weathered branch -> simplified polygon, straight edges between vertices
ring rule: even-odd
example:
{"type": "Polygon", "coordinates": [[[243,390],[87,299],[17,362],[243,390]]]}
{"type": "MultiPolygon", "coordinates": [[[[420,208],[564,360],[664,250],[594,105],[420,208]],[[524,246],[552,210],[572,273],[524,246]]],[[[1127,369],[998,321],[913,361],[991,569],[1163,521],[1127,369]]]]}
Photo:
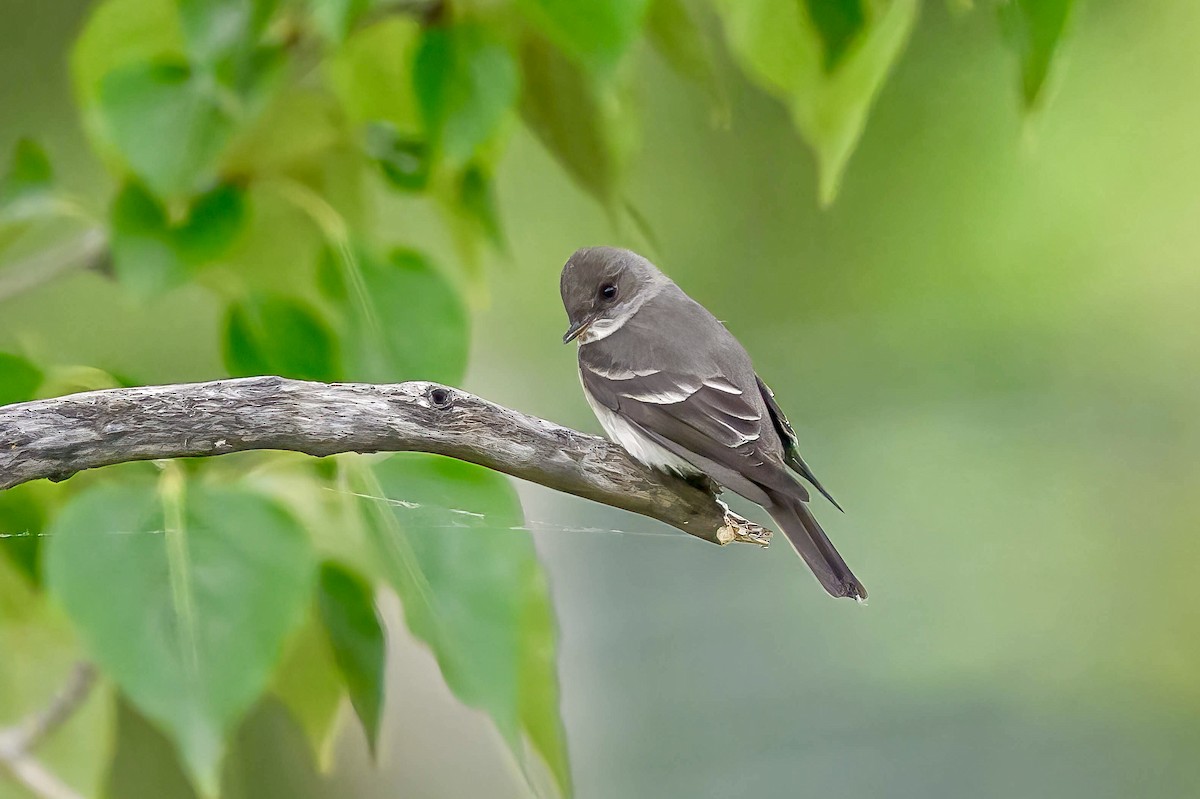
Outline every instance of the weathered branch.
{"type": "Polygon", "coordinates": [[[0,769],[25,786],[33,795],[47,799],[82,799],[81,795],[48,770],[32,753],[39,744],[72,716],[88,697],[97,677],[95,666],[84,662],[76,665],[64,686],[45,708],[10,728],[0,729],[0,769]]]}
{"type": "Polygon", "coordinates": [[[501,406],[457,389],[423,381],[389,385],[314,383],[274,377],[261,377],[203,383],[105,390],[0,407],[0,490],[39,478],[64,479],[79,471],[129,461],[218,455],[249,450],[289,450],[321,457],[346,452],[419,451],[444,455],[477,464],[562,491],[663,521],[692,535],[717,543],[744,541],[766,545],[771,532],[732,513],[710,493],[683,480],[643,467],[611,443],[501,406]]]}

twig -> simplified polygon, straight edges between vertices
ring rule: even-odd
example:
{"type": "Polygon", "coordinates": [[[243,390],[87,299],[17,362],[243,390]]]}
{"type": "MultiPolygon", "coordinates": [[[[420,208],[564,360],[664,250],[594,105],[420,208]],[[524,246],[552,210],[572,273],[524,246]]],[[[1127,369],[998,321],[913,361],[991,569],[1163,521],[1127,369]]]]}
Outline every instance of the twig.
{"type": "Polygon", "coordinates": [[[322,384],[271,376],[203,383],[112,389],[0,407],[0,491],[39,478],[62,480],[79,471],[128,461],[209,456],[252,450],[289,450],[321,457],[344,452],[420,451],[439,454],[471,462],[555,489],[654,518],[700,538],[719,544],[741,541],[766,545],[771,533],[722,507],[709,491],[668,474],[645,468],[608,441],[517,412],[455,388],[427,382],[392,384],[322,384]]]}
{"type": "Polygon", "coordinates": [[[32,753],[41,742],[70,718],[85,701],[95,683],[97,674],[94,666],[88,663],[77,663],[66,684],[45,708],[11,727],[0,729],[0,770],[5,771],[35,795],[44,799],[84,799],[78,793],[46,768],[32,753]]]}
{"type": "Polygon", "coordinates": [[[52,281],[59,276],[75,270],[95,269],[105,263],[108,256],[108,244],[105,232],[98,228],[93,228],[65,244],[29,257],[26,261],[6,267],[0,278],[0,302],[52,281]]]}

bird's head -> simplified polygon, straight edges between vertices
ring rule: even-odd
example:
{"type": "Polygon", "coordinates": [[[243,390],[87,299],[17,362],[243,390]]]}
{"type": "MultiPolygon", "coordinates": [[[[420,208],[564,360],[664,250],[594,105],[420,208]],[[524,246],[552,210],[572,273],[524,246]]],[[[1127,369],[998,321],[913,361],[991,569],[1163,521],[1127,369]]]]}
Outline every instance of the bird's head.
{"type": "Polygon", "coordinates": [[[638,310],[644,302],[658,292],[669,280],[645,258],[629,250],[610,247],[590,247],[577,250],[567,261],[561,273],[560,287],[563,303],[568,316],[569,327],[562,341],[567,343],[577,338],[583,343],[601,339],[614,332],[638,310]]]}

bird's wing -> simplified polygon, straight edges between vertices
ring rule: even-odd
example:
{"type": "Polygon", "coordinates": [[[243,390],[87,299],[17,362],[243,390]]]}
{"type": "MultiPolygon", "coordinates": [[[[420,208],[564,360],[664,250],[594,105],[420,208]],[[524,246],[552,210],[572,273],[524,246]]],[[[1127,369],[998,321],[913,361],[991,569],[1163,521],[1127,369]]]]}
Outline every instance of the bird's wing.
{"type": "Polygon", "coordinates": [[[760,504],[771,504],[762,487],[778,488],[807,501],[807,491],[787,474],[779,455],[774,429],[766,423],[757,407],[737,385],[720,376],[699,377],[655,369],[633,370],[617,366],[603,366],[581,360],[581,378],[595,400],[623,417],[654,440],[728,488],[760,504]]]}
{"type": "Polygon", "coordinates": [[[842,508],[821,483],[800,455],[797,436],[775,399],[773,393],[767,385],[756,375],[757,384],[765,403],[775,430],[783,444],[785,462],[810,483],[838,509],[842,508]]]}

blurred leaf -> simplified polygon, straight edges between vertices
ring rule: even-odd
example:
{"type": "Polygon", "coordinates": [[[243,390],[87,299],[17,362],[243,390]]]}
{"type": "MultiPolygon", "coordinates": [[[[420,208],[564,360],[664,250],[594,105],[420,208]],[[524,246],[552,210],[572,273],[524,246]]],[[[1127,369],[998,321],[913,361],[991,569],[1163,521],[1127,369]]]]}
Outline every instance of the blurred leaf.
{"type": "Polygon", "coordinates": [[[347,379],[370,382],[390,382],[417,379],[451,383],[460,381],[465,370],[469,343],[467,312],[460,297],[445,277],[420,253],[410,250],[395,250],[383,261],[360,249],[342,252],[326,251],[320,266],[319,283],[328,297],[339,305],[343,323],[339,338],[347,379]]]}
{"type": "Polygon", "coordinates": [[[234,130],[233,121],[216,97],[214,87],[195,76],[186,65],[160,61],[129,65],[107,75],[101,83],[100,113],[114,144],[132,170],[160,198],[171,199],[187,196],[214,178],[214,166],[234,130]]]}
{"type": "Polygon", "coordinates": [[[185,220],[172,228],[176,248],[186,262],[194,267],[219,259],[225,254],[241,232],[245,223],[246,212],[244,191],[240,187],[229,184],[223,184],[196,198],[185,220]]]}
{"type": "Polygon", "coordinates": [[[322,35],[337,43],[344,41],[356,22],[371,7],[371,0],[308,0],[313,19],[322,35]]]}
{"type": "MultiPolygon", "coordinates": [[[[85,656],[66,619],[44,593],[39,592],[4,559],[0,558],[0,663],[0,728],[14,725],[44,711],[67,683],[73,671],[85,656]]],[[[112,741],[109,693],[102,683],[95,686],[80,706],[36,748],[38,762],[80,795],[93,796],[98,792],[108,760],[112,741]]],[[[0,796],[4,799],[29,799],[32,795],[10,780],[5,772],[0,778],[0,796]]]]}
{"type": "Polygon", "coordinates": [[[288,171],[318,159],[322,153],[344,142],[345,135],[340,105],[327,92],[289,85],[289,90],[275,93],[269,105],[247,125],[231,143],[223,155],[220,170],[227,176],[260,177],[288,171]]]}
{"type": "Polygon", "coordinates": [[[49,197],[53,184],[53,171],[47,155],[41,146],[31,139],[23,138],[16,143],[9,168],[0,180],[0,222],[27,218],[36,213],[49,197]]]}
{"type": "Polygon", "coordinates": [[[531,567],[520,592],[523,602],[521,622],[522,635],[518,713],[521,722],[534,750],[542,757],[558,785],[561,795],[570,797],[574,792],[565,732],[559,707],[560,695],[557,668],[557,643],[558,631],[545,573],[539,566],[531,567]]]}
{"type": "Polygon", "coordinates": [[[466,213],[479,227],[489,242],[497,249],[503,251],[507,247],[501,224],[494,194],[492,180],[478,165],[473,164],[464,171],[459,182],[459,204],[466,213]]]}
{"type": "Polygon", "coordinates": [[[168,220],[166,209],[139,184],[131,182],[125,185],[115,199],[111,211],[113,265],[118,279],[136,295],[145,298],[187,281],[195,269],[218,259],[226,253],[243,228],[246,216],[244,192],[236,186],[222,185],[195,199],[185,219],[176,224],[168,220]]]}
{"type": "Polygon", "coordinates": [[[412,76],[414,58],[421,34],[421,25],[412,17],[395,15],[382,22],[355,32],[335,55],[326,61],[326,74],[333,91],[341,101],[347,116],[354,125],[362,125],[381,120],[391,123],[402,135],[415,137],[423,135],[423,127],[414,91],[412,76]]]}
{"type": "MultiPolygon", "coordinates": [[[[292,799],[321,796],[322,781],[304,744],[302,732],[284,707],[276,701],[266,700],[255,706],[238,729],[231,746],[221,777],[221,799],[269,799],[273,797],[292,799]]],[[[107,799],[197,799],[197,795],[189,782],[170,742],[126,700],[118,701],[117,722],[117,743],[104,794],[107,799]]]]}
{"type": "Polygon", "coordinates": [[[364,148],[367,154],[378,163],[386,179],[391,186],[402,191],[417,192],[424,190],[428,184],[431,169],[429,148],[423,140],[400,135],[394,126],[384,121],[369,124],[366,130],[364,148]]]}
{"type": "Polygon", "coordinates": [[[171,742],[136,710],[126,698],[120,698],[116,704],[116,742],[104,789],[105,799],[198,799],[187,777],[171,742]]]}
{"type": "Polygon", "coordinates": [[[688,6],[685,0],[651,0],[646,20],[647,35],[654,47],[676,71],[700,85],[709,95],[718,118],[723,122],[727,121],[730,114],[728,97],[718,75],[710,45],[688,6]]]}
{"type": "Polygon", "coordinates": [[[852,48],[844,52],[832,72],[826,70],[821,54],[825,52],[821,35],[796,0],[719,0],[717,6],[723,18],[730,47],[746,75],[788,104],[794,123],[815,153],[819,176],[819,198],[825,206],[835,198],[841,177],[864,128],[870,107],[905,45],[916,18],[919,5],[918,0],[891,0],[877,9],[872,3],[866,24],[852,48]]]}
{"type": "Polygon", "coordinates": [[[46,513],[37,491],[38,487],[33,484],[26,484],[0,492],[0,554],[21,573],[31,586],[39,587],[41,582],[42,535],[46,518],[46,513]]]}
{"type": "Polygon", "coordinates": [[[297,300],[279,295],[252,295],[232,305],[226,319],[224,343],[224,360],[227,371],[235,377],[263,375],[277,375],[299,379],[332,382],[339,378],[336,349],[332,331],[312,308],[297,300]]]}
{"type": "Polygon", "coordinates": [[[137,384],[124,382],[108,372],[96,367],[78,365],[52,366],[48,371],[38,391],[38,398],[63,396],[70,394],[114,388],[137,384]]]}
{"type": "Polygon", "coordinates": [[[111,211],[112,241],[111,247],[114,271],[121,283],[138,297],[145,299],[185,282],[191,274],[174,245],[174,238],[166,217],[166,210],[137,183],[128,183],[115,198],[111,211]]]}
{"type": "Polygon", "coordinates": [[[413,85],[418,104],[434,150],[456,167],[474,155],[479,148],[496,134],[501,124],[516,102],[519,82],[516,63],[506,46],[481,25],[464,24],[445,27],[430,27],[425,30],[413,64],[413,85]]]}
{"type": "Polygon", "coordinates": [[[334,794],[326,792],[324,782],[314,762],[303,732],[285,708],[276,700],[268,698],[260,702],[246,717],[233,740],[221,779],[220,799],[323,799],[334,794]]]}
{"type": "Polygon", "coordinates": [[[376,753],[384,694],[386,642],[382,621],[375,607],[372,589],[358,574],[337,563],[325,562],[320,569],[318,607],[336,662],[348,688],[351,701],[360,720],[372,755],[376,753]]]}
{"type": "Polygon", "coordinates": [[[648,5],[648,0],[518,0],[517,5],[532,24],[548,38],[586,68],[602,75],[612,70],[637,36],[648,5]]]}
{"type": "Polygon", "coordinates": [[[316,618],[311,615],[308,621],[294,638],[272,682],[272,692],[293,716],[307,737],[313,754],[324,770],[330,757],[340,703],[345,692],[345,684],[336,664],[327,637],[316,618]]]}
{"type": "Polygon", "coordinates": [[[527,126],[576,181],[603,204],[611,208],[615,202],[619,177],[619,158],[611,127],[611,117],[590,77],[565,58],[545,40],[536,36],[526,36],[522,42],[520,55],[524,84],[520,107],[522,118],[527,126]]]}
{"type": "Polygon", "coordinates": [[[33,398],[43,379],[43,375],[40,369],[26,359],[18,356],[0,352],[0,406],[27,401],[33,398]]]}
{"type": "Polygon", "coordinates": [[[1026,108],[1035,108],[1041,95],[1053,61],[1066,30],[1075,0],[1004,0],[998,9],[1002,28],[1009,45],[1017,54],[1020,60],[1022,75],[1022,95],[1026,108]]]}
{"type": "Polygon", "coordinates": [[[177,0],[181,24],[193,62],[215,63],[240,57],[253,51],[280,0],[177,0]]]}
{"type": "Polygon", "coordinates": [[[529,764],[524,762],[525,740],[546,761],[563,795],[572,793],[564,733],[559,715],[555,632],[549,594],[516,494],[505,478],[481,467],[435,456],[399,454],[373,467],[375,484],[363,486],[362,493],[401,501],[405,504],[372,503],[373,523],[368,525],[386,576],[401,597],[409,629],[432,648],[447,684],[463,703],[487,710],[529,776],[529,764]]]}
{"type": "Polygon", "coordinates": [[[482,266],[482,243],[487,242],[495,251],[507,254],[507,245],[496,204],[491,177],[477,161],[458,174],[445,176],[448,180],[440,184],[436,193],[438,204],[453,240],[459,260],[468,278],[468,290],[486,296],[486,284],[482,266]]]}
{"type": "Polygon", "coordinates": [[[311,598],[314,558],[305,532],[285,510],[260,496],[240,489],[190,486],[185,497],[179,471],[167,471],[159,492],[150,483],[100,484],[71,499],[53,522],[46,560],[47,582],[86,641],[95,659],[138,708],[174,740],[191,775],[206,794],[214,792],[227,734],[265,688],[287,637],[298,625],[311,598]]]}
{"type": "Polygon", "coordinates": [[[71,69],[75,91],[84,106],[90,106],[99,97],[102,80],[113,71],[125,66],[184,54],[185,46],[176,0],[104,0],[95,4],[71,51],[71,69]]]}
{"type": "Polygon", "coordinates": [[[864,0],[804,0],[808,15],[820,35],[824,54],[824,66],[827,72],[832,72],[864,26],[866,21],[863,5],[864,0]]]}

